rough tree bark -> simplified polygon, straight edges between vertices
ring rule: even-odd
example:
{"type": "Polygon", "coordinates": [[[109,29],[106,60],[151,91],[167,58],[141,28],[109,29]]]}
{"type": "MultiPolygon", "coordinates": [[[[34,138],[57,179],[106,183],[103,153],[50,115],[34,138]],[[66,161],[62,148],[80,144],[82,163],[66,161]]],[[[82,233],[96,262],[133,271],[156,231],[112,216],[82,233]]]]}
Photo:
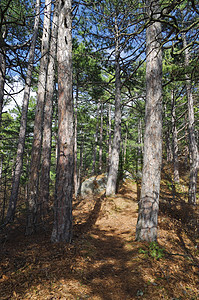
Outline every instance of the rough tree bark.
{"type": "Polygon", "coordinates": [[[59,0],[59,16],[58,39],[57,51],[58,67],[58,155],[56,177],[54,212],[54,222],[51,240],[53,242],[59,242],[63,241],[67,242],[71,242],[72,236],[72,199],[74,176],[73,178],[74,158],[74,147],[73,124],[73,112],[72,89],[72,31],[71,8],[71,0],[59,0]]]}
{"type": "MultiPolygon", "coordinates": [[[[198,149],[195,136],[194,113],[194,106],[193,99],[192,86],[191,81],[188,75],[186,75],[186,86],[188,105],[188,121],[189,143],[189,149],[190,167],[189,188],[189,194],[188,199],[189,203],[194,204],[195,206],[196,202],[197,182],[197,178],[199,163],[199,158],[198,149]]],[[[184,32],[182,35],[183,42],[183,46],[185,49],[184,53],[184,57],[185,67],[189,67],[189,51],[187,47],[186,35],[184,32]]]]}
{"type": "Polygon", "coordinates": [[[47,71],[48,61],[49,43],[50,37],[50,26],[51,4],[51,0],[45,0],[45,4],[43,25],[43,29],[41,47],[41,55],[39,75],[38,82],[37,103],[36,108],[34,126],[34,133],[32,149],[31,156],[31,162],[29,179],[28,192],[28,214],[27,219],[26,234],[29,235],[33,233],[36,230],[38,207],[40,203],[38,203],[38,188],[39,180],[40,164],[41,152],[42,138],[43,122],[44,106],[46,86],[47,71]]]}
{"type": "Polygon", "coordinates": [[[52,131],[52,123],[53,103],[53,99],[55,83],[55,66],[57,47],[58,22],[58,14],[57,5],[55,5],[53,15],[51,35],[49,57],[48,68],[46,88],[46,94],[44,114],[43,136],[42,147],[41,167],[40,184],[40,193],[39,200],[41,204],[41,216],[45,215],[46,210],[48,206],[49,196],[50,171],[51,159],[51,153],[52,131]]]}
{"type": "Polygon", "coordinates": [[[12,222],[14,219],[15,211],[17,203],[19,186],[22,169],[23,163],[24,148],[25,142],[27,122],[27,116],[29,100],[30,90],[31,85],[32,75],[34,60],[34,55],[39,25],[40,15],[40,0],[37,0],[36,3],[35,11],[34,32],[32,38],[29,54],[29,58],[25,85],[24,92],[22,108],[21,117],[20,129],[18,143],[17,154],[16,158],[14,174],[13,178],[11,194],[9,201],[9,205],[6,217],[6,222],[12,222]]]}
{"type": "MultiPolygon", "coordinates": [[[[145,118],[144,154],[143,163],[143,169],[141,191],[141,195],[139,203],[139,210],[136,231],[136,240],[149,242],[157,240],[157,230],[159,203],[159,196],[161,172],[162,152],[162,54],[160,45],[161,39],[161,23],[157,21],[153,22],[151,21],[146,31],[146,95],[145,118]]],[[[158,1],[147,1],[147,10],[148,16],[150,19],[155,12],[158,18],[159,5],[158,1]]]]}
{"type": "Polygon", "coordinates": [[[116,33],[115,40],[116,43],[115,48],[115,69],[116,67],[115,74],[115,116],[114,135],[112,145],[112,150],[109,170],[108,175],[106,190],[106,196],[109,196],[116,193],[117,180],[119,164],[120,145],[121,139],[121,92],[120,71],[120,66],[119,61],[120,57],[119,42],[119,34],[118,30],[117,21],[115,23],[115,35],[116,33]]]}

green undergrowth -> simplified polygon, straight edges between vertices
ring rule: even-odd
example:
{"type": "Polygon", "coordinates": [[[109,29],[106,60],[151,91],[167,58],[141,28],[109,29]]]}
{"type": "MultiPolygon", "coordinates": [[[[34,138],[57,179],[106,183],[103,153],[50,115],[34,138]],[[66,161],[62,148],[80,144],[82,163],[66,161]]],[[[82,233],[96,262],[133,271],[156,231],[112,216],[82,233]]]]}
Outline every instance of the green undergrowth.
{"type": "Polygon", "coordinates": [[[164,257],[165,255],[165,249],[159,246],[160,245],[156,242],[151,242],[144,248],[146,249],[142,248],[139,248],[139,252],[140,254],[144,254],[147,257],[151,257],[155,259],[156,260],[158,260],[164,257]]]}

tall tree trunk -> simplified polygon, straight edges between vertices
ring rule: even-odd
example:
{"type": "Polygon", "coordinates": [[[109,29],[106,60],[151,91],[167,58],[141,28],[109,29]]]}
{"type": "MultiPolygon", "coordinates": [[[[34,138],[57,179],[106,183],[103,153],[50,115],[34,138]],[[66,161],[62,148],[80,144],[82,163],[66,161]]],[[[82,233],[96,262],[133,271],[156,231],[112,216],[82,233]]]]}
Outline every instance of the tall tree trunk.
{"type": "Polygon", "coordinates": [[[84,152],[83,154],[84,148],[84,141],[85,137],[83,132],[82,135],[80,131],[80,133],[82,138],[80,148],[80,158],[79,167],[78,174],[77,189],[77,194],[79,194],[81,190],[81,181],[83,166],[83,156],[84,152]]]}
{"type": "Polygon", "coordinates": [[[103,135],[103,104],[101,101],[101,105],[100,120],[100,127],[99,142],[99,172],[101,175],[102,171],[102,157],[103,151],[102,147],[103,135]]]}
{"type": "Polygon", "coordinates": [[[111,157],[111,146],[112,148],[111,139],[112,141],[111,136],[111,105],[109,102],[108,111],[108,150],[107,165],[107,172],[109,172],[111,157]]]}
{"type": "Polygon", "coordinates": [[[27,219],[26,234],[29,235],[33,233],[36,229],[37,221],[37,213],[39,208],[38,197],[38,186],[39,182],[40,162],[41,154],[42,136],[43,122],[44,106],[46,86],[47,71],[48,61],[49,56],[48,55],[49,50],[50,30],[51,3],[51,0],[45,0],[44,18],[43,25],[43,31],[42,38],[40,68],[39,73],[38,84],[37,101],[35,117],[34,126],[34,133],[32,149],[31,156],[31,163],[29,180],[28,191],[28,214],[27,219]]]}
{"type": "MultiPolygon", "coordinates": [[[[189,146],[190,164],[190,168],[189,189],[189,195],[188,199],[189,203],[196,204],[197,181],[197,175],[198,171],[199,161],[198,149],[195,136],[194,115],[194,109],[193,98],[191,81],[188,76],[187,74],[186,77],[186,86],[188,105],[188,119],[189,141],[189,146]]],[[[185,49],[184,54],[185,67],[189,67],[189,51],[187,47],[186,35],[183,32],[182,37],[183,41],[183,45],[185,49]]]]}
{"type": "Polygon", "coordinates": [[[57,46],[58,21],[58,14],[57,5],[55,5],[54,9],[52,25],[52,31],[50,43],[48,70],[46,88],[46,96],[44,114],[43,136],[42,147],[42,157],[41,161],[42,163],[41,167],[40,184],[40,195],[39,200],[41,204],[41,216],[45,214],[46,208],[48,207],[49,195],[50,172],[51,158],[51,153],[52,131],[52,125],[53,103],[53,99],[55,84],[55,65],[57,46]]]}
{"type": "Polygon", "coordinates": [[[142,121],[140,117],[138,124],[138,143],[139,145],[137,151],[137,157],[138,155],[137,162],[137,171],[138,173],[141,169],[142,163],[142,153],[143,155],[142,151],[143,153],[142,148],[143,148],[142,143],[143,143],[142,138],[143,140],[142,135],[142,121]]]}
{"type": "Polygon", "coordinates": [[[172,143],[173,155],[173,159],[174,177],[174,181],[175,183],[179,183],[179,169],[178,152],[178,142],[176,122],[175,103],[174,92],[172,89],[171,94],[171,113],[172,131],[172,143]]]}
{"type": "Polygon", "coordinates": [[[34,56],[37,36],[38,32],[40,16],[40,0],[36,0],[35,16],[34,27],[34,31],[30,48],[29,55],[28,67],[27,71],[26,80],[23,99],[20,128],[19,135],[17,153],[14,173],[12,185],[11,195],[9,201],[9,205],[6,218],[6,222],[12,222],[14,219],[15,211],[17,203],[19,186],[23,163],[23,159],[25,142],[27,122],[27,116],[29,100],[32,75],[34,60],[34,56]]]}
{"type": "Polygon", "coordinates": [[[73,178],[74,156],[74,148],[73,125],[73,112],[72,89],[72,31],[71,8],[71,0],[59,0],[59,16],[58,39],[57,53],[58,63],[58,157],[56,175],[55,201],[54,208],[54,222],[51,240],[53,242],[59,242],[63,241],[67,242],[71,242],[72,236],[72,199],[74,176],[73,178]]]}
{"type": "Polygon", "coordinates": [[[4,91],[5,80],[6,68],[6,61],[5,52],[3,48],[3,46],[0,50],[0,126],[1,128],[2,114],[3,107],[4,91]]]}
{"type": "Polygon", "coordinates": [[[4,187],[3,198],[2,213],[2,224],[4,221],[5,211],[7,199],[7,172],[8,168],[7,165],[4,171],[5,172],[4,177],[4,187]]]}
{"type": "Polygon", "coordinates": [[[126,165],[126,158],[127,150],[128,136],[128,123],[126,124],[126,128],[125,137],[123,143],[123,164],[125,168],[126,165]]]}
{"type": "Polygon", "coordinates": [[[78,75],[77,73],[76,84],[76,96],[74,106],[74,187],[75,197],[77,197],[78,191],[78,178],[77,161],[77,122],[78,124],[77,115],[77,109],[79,93],[78,80],[78,75]]]}
{"type": "Polygon", "coordinates": [[[168,117],[166,103],[164,106],[164,118],[163,118],[165,121],[165,143],[167,159],[167,162],[171,162],[173,161],[173,157],[172,146],[170,135],[171,130],[170,129],[171,125],[170,127],[170,122],[168,121],[168,117]]]}
{"type": "MultiPolygon", "coordinates": [[[[146,96],[145,119],[144,153],[143,164],[143,169],[141,191],[141,195],[139,205],[139,211],[136,230],[136,240],[143,241],[156,241],[157,237],[157,229],[159,205],[159,196],[161,173],[162,151],[162,52],[160,47],[161,37],[161,22],[155,21],[148,26],[146,32],[146,96]]],[[[158,1],[153,1],[151,0],[146,2],[148,7],[147,9],[149,18],[155,13],[157,18],[159,7],[158,1]]]]}
{"type": "Polygon", "coordinates": [[[98,101],[97,108],[97,114],[96,119],[97,117],[96,129],[94,137],[94,142],[93,157],[92,171],[92,175],[94,175],[96,172],[96,162],[97,152],[98,142],[98,138],[99,122],[99,116],[100,104],[98,101]]]}
{"type": "Polygon", "coordinates": [[[120,145],[121,137],[121,91],[120,72],[120,68],[119,61],[120,57],[119,46],[119,36],[117,24],[115,24],[116,40],[116,47],[115,52],[116,50],[115,59],[115,64],[116,68],[115,73],[115,117],[114,134],[112,146],[112,151],[110,165],[107,182],[106,191],[106,196],[109,196],[116,193],[117,180],[119,164],[120,145]]]}
{"type": "Polygon", "coordinates": [[[1,154],[0,159],[0,192],[1,190],[2,179],[3,165],[3,154],[1,154]]]}

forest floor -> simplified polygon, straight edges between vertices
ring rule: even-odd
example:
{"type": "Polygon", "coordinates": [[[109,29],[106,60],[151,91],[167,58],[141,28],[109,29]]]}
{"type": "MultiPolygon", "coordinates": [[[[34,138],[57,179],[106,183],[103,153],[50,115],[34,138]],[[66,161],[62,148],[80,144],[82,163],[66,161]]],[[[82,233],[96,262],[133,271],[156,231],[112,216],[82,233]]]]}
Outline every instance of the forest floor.
{"type": "Polygon", "coordinates": [[[80,198],[74,201],[74,238],[70,245],[62,244],[51,244],[50,237],[52,222],[47,227],[46,232],[41,232],[30,237],[24,237],[23,224],[12,226],[0,234],[0,299],[37,299],[41,300],[54,299],[91,299],[95,300],[162,299],[199,299],[199,268],[198,211],[184,202],[187,192],[187,186],[181,181],[180,185],[176,188],[174,201],[172,195],[172,187],[167,173],[164,172],[161,188],[161,199],[159,219],[158,243],[147,244],[134,241],[138,207],[137,198],[139,194],[139,185],[129,180],[123,184],[118,194],[113,197],[95,196],[84,199],[80,198]]]}

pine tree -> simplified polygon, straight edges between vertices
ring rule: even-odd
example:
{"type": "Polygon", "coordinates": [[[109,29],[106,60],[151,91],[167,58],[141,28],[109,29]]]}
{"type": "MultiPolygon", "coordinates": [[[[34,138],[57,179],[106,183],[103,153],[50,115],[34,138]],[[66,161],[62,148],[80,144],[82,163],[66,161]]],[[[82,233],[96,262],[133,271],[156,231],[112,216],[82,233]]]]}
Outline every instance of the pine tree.
{"type": "Polygon", "coordinates": [[[40,185],[39,200],[41,204],[41,208],[40,211],[41,215],[44,215],[48,206],[49,198],[49,192],[50,172],[51,158],[52,136],[52,128],[53,106],[53,99],[55,87],[55,70],[57,46],[58,21],[57,3],[54,8],[52,24],[52,30],[50,42],[49,58],[48,67],[47,79],[46,88],[46,92],[44,114],[43,134],[42,147],[41,168],[40,181],[40,185]]]}
{"type": "Polygon", "coordinates": [[[59,242],[63,241],[67,242],[71,242],[72,236],[72,203],[73,183],[74,153],[73,118],[72,86],[72,31],[71,8],[71,0],[59,0],[59,16],[58,39],[57,51],[58,69],[58,152],[56,176],[55,198],[54,209],[54,222],[51,240],[53,242],[59,242]]]}
{"type": "Polygon", "coordinates": [[[160,14],[159,1],[147,1],[147,13],[150,23],[146,30],[146,96],[145,119],[144,153],[143,164],[141,194],[139,205],[139,210],[136,231],[136,239],[150,242],[157,240],[157,228],[159,204],[160,177],[161,175],[162,149],[162,62],[161,39],[161,23],[157,21],[151,21],[151,20],[155,14],[157,19],[160,14]]]}
{"type": "Polygon", "coordinates": [[[29,59],[27,73],[23,100],[21,117],[21,121],[18,144],[16,160],[12,186],[11,197],[10,195],[9,205],[6,218],[6,223],[14,220],[16,206],[18,197],[18,193],[20,181],[21,171],[22,173],[23,160],[25,140],[26,135],[27,117],[28,108],[32,76],[34,60],[34,56],[37,36],[39,27],[40,13],[40,0],[36,0],[35,18],[34,29],[29,55],[29,59]]]}
{"type": "Polygon", "coordinates": [[[26,232],[27,235],[32,234],[36,230],[37,222],[38,212],[40,208],[40,202],[38,198],[38,188],[39,180],[40,164],[41,152],[43,123],[44,105],[45,100],[46,84],[49,48],[50,32],[51,0],[46,0],[45,3],[44,15],[43,28],[42,40],[41,45],[41,56],[39,74],[38,82],[37,101],[34,126],[34,135],[32,148],[31,159],[30,174],[29,178],[28,197],[27,201],[28,203],[28,214],[26,232]]]}

